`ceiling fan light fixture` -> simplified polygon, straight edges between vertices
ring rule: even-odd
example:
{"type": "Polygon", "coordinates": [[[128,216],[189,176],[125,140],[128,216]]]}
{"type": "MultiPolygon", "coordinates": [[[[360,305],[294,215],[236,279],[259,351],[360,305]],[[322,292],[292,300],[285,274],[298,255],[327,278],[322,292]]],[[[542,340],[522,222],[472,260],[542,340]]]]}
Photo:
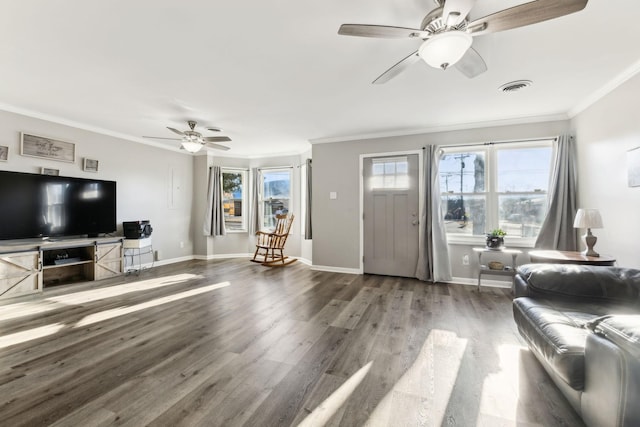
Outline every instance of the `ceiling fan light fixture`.
{"type": "Polygon", "coordinates": [[[459,61],[471,46],[473,37],[464,31],[453,30],[437,34],[425,41],[419,48],[419,55],[430,67],[445,69],[459,61]]]}
{"type": "Polygon", "coordinates": [[[201,143],[187,140],[186,140],[182,142],[182,148],[191,153],[195,153],[199,151],[203,146],[201,143]]]}

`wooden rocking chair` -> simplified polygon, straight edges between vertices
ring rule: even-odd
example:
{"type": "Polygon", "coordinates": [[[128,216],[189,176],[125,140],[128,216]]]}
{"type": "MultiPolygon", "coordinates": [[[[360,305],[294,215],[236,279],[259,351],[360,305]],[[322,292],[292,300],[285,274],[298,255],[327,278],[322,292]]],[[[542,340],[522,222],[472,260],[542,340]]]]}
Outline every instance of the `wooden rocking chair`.
{"type": "Polygon", "coordinates": [[[283,214],[281,215],[276,215],[277,222],[274,231],[269,233],[260,231],[256,233],[257,238],[256,249],[252,262],[260,263],[264,266],[276,267],[282,267],[298,260],[295,258],[291,258],[283,255],[283,250],[292,224],[294,219],[294,214],[289,215],[283,214]],[[261,256],[263,259],[256,259],[261,256]]]}

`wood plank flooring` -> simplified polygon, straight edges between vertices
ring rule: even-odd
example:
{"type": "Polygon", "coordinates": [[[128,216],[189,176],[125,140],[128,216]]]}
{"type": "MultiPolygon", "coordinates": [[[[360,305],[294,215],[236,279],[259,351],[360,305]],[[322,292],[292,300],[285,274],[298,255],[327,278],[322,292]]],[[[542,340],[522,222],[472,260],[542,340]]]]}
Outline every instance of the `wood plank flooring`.
{"type": "Polygon", "coordinates": [[[512,318],[510,291],[458,285],[433,285],[410,279],[366,275],[362,276],[312,271],[302,263],[271,270],[243,259],[183,262],[146,271],[139,275],[47,289],[43,295],[0,302],[0,425],[13,426],[378,426],[582,426],[580,420],[521,341],[512,318]]]}

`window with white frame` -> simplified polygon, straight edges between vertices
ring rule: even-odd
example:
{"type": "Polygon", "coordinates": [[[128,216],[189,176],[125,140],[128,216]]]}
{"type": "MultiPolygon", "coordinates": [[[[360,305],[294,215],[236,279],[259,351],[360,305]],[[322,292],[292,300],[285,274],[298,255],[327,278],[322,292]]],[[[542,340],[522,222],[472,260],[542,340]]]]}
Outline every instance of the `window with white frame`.
{"type": "Polygon", "coordinates": [[[246,203],[247,191],[247,177],[248,171],[243,169],[232,169],[222,168],[223,194],[223,201],[225,228],[230,232],[247,232],[248,203],[246,203]]]}
{"type": "Polygon", "coordinates": [[[553,153],[552,140],[542,141],[488,145],[484,146],[446,149],[439,166],[439,174],[442,212],[448,237],[454,241],[460,237],[482,236],[494,229],[500,228],[506,232],[510,242],[532,243],[537,236],[547,211],[548,203],[548,191],[553,153]]]}
{"type": "Polygon", "coordinates": [[[260,170],[260,184],[259,201],[261,220],[261,227],[264,229],[273,229],[276,222],[276,215],[288,213],[292,207],[291,193],[292,181],[292,167],[281,168],[265,169],[260,170]]]}

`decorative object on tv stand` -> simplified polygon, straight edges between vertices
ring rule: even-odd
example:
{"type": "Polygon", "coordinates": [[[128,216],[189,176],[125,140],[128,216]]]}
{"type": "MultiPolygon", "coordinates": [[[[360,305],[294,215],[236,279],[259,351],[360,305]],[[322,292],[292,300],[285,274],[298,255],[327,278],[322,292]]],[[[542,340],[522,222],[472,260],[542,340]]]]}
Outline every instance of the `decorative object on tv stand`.
{"type": "Polygon", "coordinates": [[[84,158],[83,165],[83,170],[87,172],[98,172],[99,162],[98,160],[91,159],[87,158],[84,158]]]}
{"type": "Polygon", "coordinates": [[[501,249],[504,245],[504,237],[507,233],[502,230],[498,228],[493,230],[486,235],[486,247],[492,249],[501,249]]]}
{"type": "Polygon", "coordinates": [[[574,223],[574,228],[586,228],[587,232],[583,237],[586,247],[582,254],[588,256],[597,257],[601,256],[593,249],[597,241],[597,237],[592,234],[591,229],[594,228],[603,228],[602,217],[597,209],[578,209],[574,223]]]}
{"type": "Polygon", "coordinates": [[[0,146],[0,161],[7,161],[8,159],[8,153],[9,147],[7,146],[0,146]]]}
{"type": "Polygon", "coordinates": [[[75,144],[69,142],[23,133],[21,133],[21,155],[26,156],[42,158],[66,162],[71,163],[75,163],[75,144]]]}

